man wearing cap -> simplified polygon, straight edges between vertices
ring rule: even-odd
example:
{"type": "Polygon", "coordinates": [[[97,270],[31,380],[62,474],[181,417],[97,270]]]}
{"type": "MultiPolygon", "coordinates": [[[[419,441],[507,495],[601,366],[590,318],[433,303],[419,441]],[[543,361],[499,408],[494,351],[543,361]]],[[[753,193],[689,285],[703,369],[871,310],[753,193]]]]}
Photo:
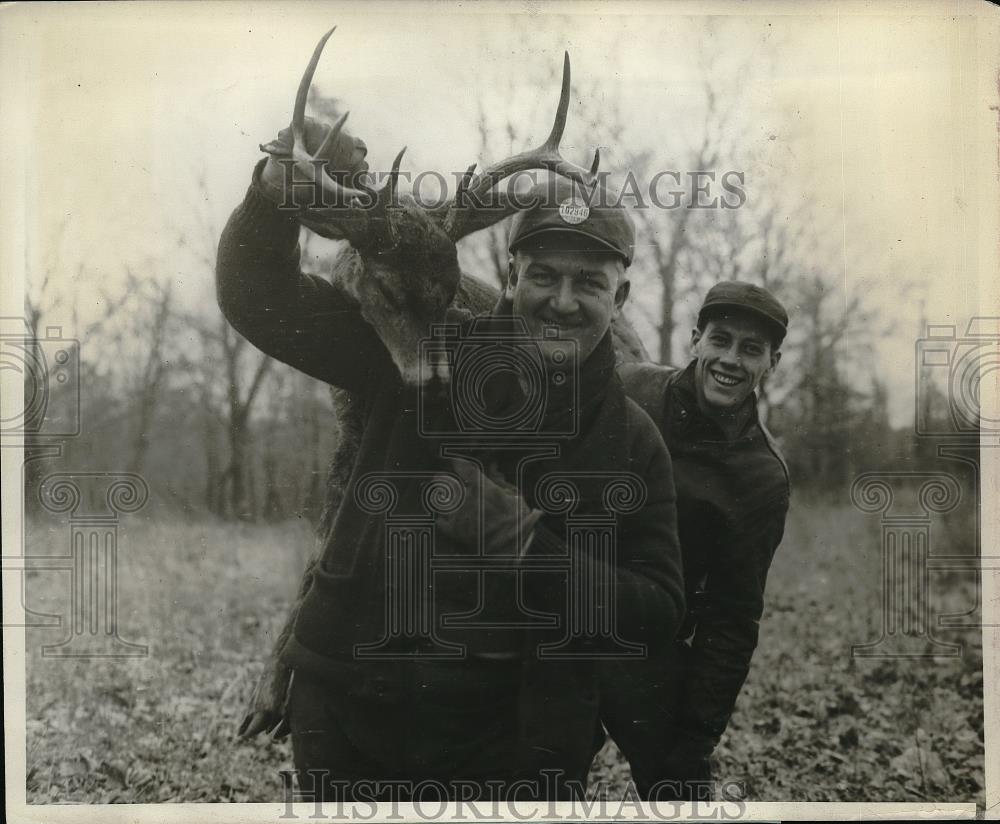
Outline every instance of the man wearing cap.
{"type": "Polygon", "coordinates": [[[755,390],[777,365],[788,322],[786,310],[769,291],[748,283],[731,281],[715,284],[705,296],[691,340],[694,358],[684,370],[646,364],[625,364],[618,369],[628,393],[655,420],[668,446],[673,464],[686,594],[687,613],[675,644],[655,649],[644,662],[607,664],[603,671],[604,723],[629,761],[641,796],[661,799],[711,797],[709,758],[726,728],[756,649],[766,576],[775,551],[782,538],[789,501],[789,480],[784,460],[758,417],[755,390]]]}
{"type": "MultiPolygon", "coordinates": [[[[358,306],[322,278],[306,275],[299,269],[298,223],[275,206],[284,194],[261,184],[270,162],[259,165],[244,201],[233,213],[220,241],[216,280],[220,307],[233,326],[264,352],[330,384],[355,392],[365,405],[365,430],[346,491],[297,614],[283,657],[294,673],[287,707],[298,774],[326,775],[325,798],[463,797],[565,796],[573,781],[584,787],[598,721],[599,673],[593,656],[673,637],[684,612],[671,460],[655,425],[623,392],[609,328],[628,294],[634,230],[625,209],[577,203],[566,182],[536,190],[532,207],[514,216],[508,284],[492,313],[476,318],[455,317],[455,333],[444,338],[451,383],[410,384],[403,378],[386,343],[358,306]],[[543,377],[541,410],[524,435],[499,445],[488,422],[513,420],[539,390],[516,365],[524,349],[543,377]],[[610,631],[562,642],[575,625],[566,605],[584,582],[598,609],[614,604],[610,631]],[[614,547],[567,541],[567,515],[607,519],[609,506],[617,519],[614,547]],[[386,536],[402,522],[434,529],[429,550],[403,553],[386,536]],[[462,405],[472,398],[485,425],[462,423],[462,405]],[[492,371],[472,367],[499,352],[511,367],[492,371]],[[393,608],[423,610],[404,633],[393,608]],[[627,502],[607,492],[608,482],[625,480],[632,494],[627,502]],[[549,483],[565,479],[573,486],[570,498],[549,483]],[[543,657],[543,645],[570,655],[543,657]],[[539,628],[538,615],[555,618],[539,628]]],[[[458,271],[455,247],[429,219],[424,230],[436,241],[421,244],[441,271],[458,271]]],[[[378,265],[407,267],[406,249],[398,247],[378,265]]]]}

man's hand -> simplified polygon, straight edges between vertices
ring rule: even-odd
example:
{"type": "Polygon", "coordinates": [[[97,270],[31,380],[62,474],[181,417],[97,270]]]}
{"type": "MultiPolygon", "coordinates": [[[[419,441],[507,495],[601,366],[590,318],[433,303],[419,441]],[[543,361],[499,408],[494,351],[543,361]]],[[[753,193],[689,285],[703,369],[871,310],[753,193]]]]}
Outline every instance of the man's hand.
{"type": "Polygon", "coordinates": [[[465,498],[455,511],[437,516],[437,528],[445,535],[466,545],[471,553],[481,550],[485,554],[516,556],[524,552],[535,524],[544,513],[529,508],[515,488],[503,480],[499,473],[488,468],[488,474],[484,474],[473,461],[453,459],[451,469],[458,476],[465,488],[465,498]]]}
{"type": "MultiPolygon", "coordinates": [[[[260,177],[260,188],[267,198],[279,205],[302,208],[336,204],[327,203],[319,185],[312,188],[304,184],[314,181],[316,177],[308,177],[291,163],[293,142],[291,128],[281,129],[276,139],[260,146],[269,156],[260,177]],[[290,185],[293,180],[297,185],[290,185]]],[[[324,141],[334,127],[306,116],[304,121],[305,149],[317,159],[326,161],[326,170],[335,181],[348,183],[369,170],[366,160],[367,148],[363,141],[342,130],[329,146],[324,147],[324,141]],[[322,147],[323,153],[317,154],[322,147]]]]}
{"type": "Polygon", "coordinates": [[[290,731],[285,708],[291,676],[291,670],[281,665],[267,665],[258,680],[247,711],[236,733],[241,738],[250,739],[265,731],[272,740],[278,740],[288,735],[290,731]]]}

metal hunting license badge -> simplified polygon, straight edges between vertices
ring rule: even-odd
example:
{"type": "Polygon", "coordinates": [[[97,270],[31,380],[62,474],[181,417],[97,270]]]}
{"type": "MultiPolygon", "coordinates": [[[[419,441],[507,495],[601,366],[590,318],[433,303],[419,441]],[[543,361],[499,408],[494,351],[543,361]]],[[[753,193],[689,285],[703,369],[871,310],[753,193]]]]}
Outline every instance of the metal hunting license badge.
{"type": "Polygon", "coordinates": [[[576,201],[568,200],[560,205],[559,210],[559,214],[563,221],[572,225],[577,225],[583,222],[589,217],[590,209],[586,204],[576,201]]]}

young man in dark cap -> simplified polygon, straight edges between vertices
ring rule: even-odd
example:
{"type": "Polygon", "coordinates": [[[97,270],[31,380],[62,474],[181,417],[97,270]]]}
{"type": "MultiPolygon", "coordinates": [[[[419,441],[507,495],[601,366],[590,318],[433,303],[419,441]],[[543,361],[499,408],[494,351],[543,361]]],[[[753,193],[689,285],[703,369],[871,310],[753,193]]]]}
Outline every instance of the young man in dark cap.
{"type": "MultiPolygon", "coordinates": [[[[233,326],[264,352],[332,385],[353,391],[365,404],[365,426],[352,475],[298,612],[284,660],[294,671],[288,710],[296,769],[328,777],[327,798],[411,798],[427,789],[449,797],[564,796],[569,781],[584,785],[598,720],[598,656],[674,636],[684,609],[671,461],[655,425],[628,399],[616,371],[610,327],[630,290],[626,275],[634,244],[633,224],[622,207],[589,206],[574,199],[567,183],[540,189],[532,207],[514,216],[508,285],[493,312],[458,322],[441,344],[450,382],[413,385],[399,371],[397,356],[368,319],[364,307],[322,279],[299,270],[298,222],[275,207],[284,195],[261,182],[281,179],[258,167],[244,202],[234,212],[220,241],[217,274],[219,304],[233,326]],[[615,523],[613,543],[568,538],[570,517],[615,523]],[[433,537],[404,553],[388,536],[402,522],[433,529],[433,537]],[[497,442],[511,427],[496,425],[538,407],[522,438],[497,442]],[[580,622],[567,603],[575,603],[596,621],[574,636],[580,622]],[[517,369],[520,356],[539,367],[537,374],[517,369]],[[530,378],[542,376],[540,405],[530,378]]],[[[421,269],[412,274],[405,246],[394,246],[374,262],[384,289],[386,268],[417,279],[422,271],[458,272],[454,243],[426,219],[421,269]]]]}
{"type": "Polygon", "coordinates": [[[691,340],[694,358],[684,370],[646,364],[627,364],[618,368],[628,394],[654,419],[667,443],[673,463],[686,594],[687,613],[675,644],[655,648],[646,660],[605,665],[603,675],[604,723],[630,763],[641,797],[684,798],[711,797],[709,758],[726,728],[756,648],[767,572],[783,534],[790,492],[786,465],[767,430],[758,419],[755,389],[778,364],[788,322],[786,310],[769,291],[751,284],[731,281],[715,284],[706,295],[691,340]]]}

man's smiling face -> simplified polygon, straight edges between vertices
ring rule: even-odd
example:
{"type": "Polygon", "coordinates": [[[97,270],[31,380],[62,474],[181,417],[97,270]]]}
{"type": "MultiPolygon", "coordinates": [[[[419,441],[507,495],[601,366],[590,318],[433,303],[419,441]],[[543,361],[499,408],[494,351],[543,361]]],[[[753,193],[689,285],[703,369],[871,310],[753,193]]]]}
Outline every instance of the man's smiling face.
{"type": "Polygon", "coordinates": [[[622,259],[610,251],[580,247],[586,245],[577,236],[553,232],[546,235],[528,248],[517,250],[512,258],[509,275],[509,292],[512,296],[514,313],[523,318],[531,335],[543,341],[540,345],[547,355],[549,348],[563,350],[557,343],[550,348],[543,339],[544,327],[555,326],[561,339],[575,341],[579,364],[585,362],[609,328],[628,295],[629,287],[622,259]]]}
{"type": "Polygon", "coordinates": [[[736,410],[756,388],[764,377],[770,373],[780,360],[780,352],[775,350],[766,322],[751,313],[735,309],[729,312],[708,318],[702,330],[695,329],[692,334],[692,349],[697,361],[695,369],[695,381],[699,404],[708,412],[731,412],[736,410]]]}

